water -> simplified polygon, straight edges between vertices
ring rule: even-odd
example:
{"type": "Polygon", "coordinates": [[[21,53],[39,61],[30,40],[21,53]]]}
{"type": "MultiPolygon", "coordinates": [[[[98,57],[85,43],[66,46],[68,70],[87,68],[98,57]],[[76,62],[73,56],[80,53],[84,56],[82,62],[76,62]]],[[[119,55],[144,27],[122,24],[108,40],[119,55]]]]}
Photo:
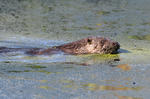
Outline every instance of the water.
{"type": "Polygon", "coordinates": [[[40,47],[45,48],[66,43],[90,36],[101,36],[108,37],[119,42],[121,46],[120,53],[116,55],[68,55],[58,54],[46,56],[28,56],[21,53],[9,53],[0,55],[0,98],[3,99],[65,99],[136,99],[149,99],[150,95],[149,94],[150,90],[149,86],[150,80],[149,74],[150,64],[149,60],[150,58],[150,20],[150,13],[149,0],[101,0],[35,0],[0,0],[0,46],[28,48],[35,47],[40,47]]]}

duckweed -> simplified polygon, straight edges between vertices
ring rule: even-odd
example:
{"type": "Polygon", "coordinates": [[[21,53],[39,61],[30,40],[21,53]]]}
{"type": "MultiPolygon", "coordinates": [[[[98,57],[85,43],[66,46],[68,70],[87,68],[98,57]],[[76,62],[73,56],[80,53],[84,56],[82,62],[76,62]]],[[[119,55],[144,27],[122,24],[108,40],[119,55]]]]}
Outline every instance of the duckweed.
{"type": "Polygon", "coordinates": [[[148,35],[136,35],[128,36],[128,38],[138,40],[150,40],[150,34],[146,34],[148,35]]]}

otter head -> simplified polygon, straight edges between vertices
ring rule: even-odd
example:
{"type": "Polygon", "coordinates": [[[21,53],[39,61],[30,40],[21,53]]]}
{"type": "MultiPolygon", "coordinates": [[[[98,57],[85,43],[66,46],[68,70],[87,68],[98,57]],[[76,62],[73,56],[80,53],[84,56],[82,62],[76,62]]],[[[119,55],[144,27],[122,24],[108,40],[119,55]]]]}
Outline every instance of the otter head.
{"type": "Polygon", "coordinates": [[[87,53],[91,53],[106,54],[112,54],[117,53],[117,51],[120,47],[119,43],[103,37],[89,37],[84,40],[88,43],[85,45],[85,50],[87,50],[87,53]]]}
{"type": "Polygon", "coordinates": [[[71,54],[88,54],[92,53],[99,54],[108,54],[117,53],[117,51],[120,47],[119,43],[103,37],[89,37],[87,38],[86,38],[76,41],[66,44],[61,45],[56,47],[58,49],[59,49],[64,52],[71,54]]]}

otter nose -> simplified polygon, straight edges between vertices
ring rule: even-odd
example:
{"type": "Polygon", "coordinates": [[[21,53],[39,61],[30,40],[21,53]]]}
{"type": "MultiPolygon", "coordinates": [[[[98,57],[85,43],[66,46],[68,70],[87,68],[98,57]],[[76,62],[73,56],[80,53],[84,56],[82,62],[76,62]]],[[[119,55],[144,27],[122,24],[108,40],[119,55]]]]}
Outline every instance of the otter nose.
{"type": "Polygon", "coordinates": [[[113,45],[116,49],[117,51],[120,47],[120,44],[118,42],[114,42],[112,43],[113,45]]]}

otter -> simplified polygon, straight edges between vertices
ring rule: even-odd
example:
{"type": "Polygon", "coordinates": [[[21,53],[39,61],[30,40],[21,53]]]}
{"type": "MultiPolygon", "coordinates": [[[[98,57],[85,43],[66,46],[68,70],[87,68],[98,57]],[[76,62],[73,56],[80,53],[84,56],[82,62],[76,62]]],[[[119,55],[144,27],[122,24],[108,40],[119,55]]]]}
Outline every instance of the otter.
{"type": "Polygon", "coordinates": [[[113,54],[117,53],[119,48],[120,48],[120,44],[118,42],[110,40],[110,39],[102,37],[88,37],[80,40],[65,44],[57,46],[51,47],[46,49],[40,48],[14,48],[0,47],[0,53],[12,52],[12,51],[16,52],[14,51],[24,51],[26,54],[31,55],[47,55],[54,54],[59,52],[63,52],[67,54],[72,54],[76,55],[83,54],[113,54]]]}

